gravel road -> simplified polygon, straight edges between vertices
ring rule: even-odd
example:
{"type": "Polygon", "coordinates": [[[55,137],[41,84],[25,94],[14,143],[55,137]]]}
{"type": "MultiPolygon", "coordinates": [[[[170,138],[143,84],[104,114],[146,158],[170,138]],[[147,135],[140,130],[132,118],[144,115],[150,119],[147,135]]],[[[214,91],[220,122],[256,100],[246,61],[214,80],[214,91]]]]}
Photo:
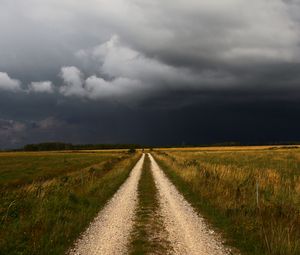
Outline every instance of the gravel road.
{"type": "Polygon", "coordinates": [[[168,179],[158,165],[152,156],[150,154],[151,166],[155,183],[158,190],[160,203],[161,216],[163,219],[166,229],[169,234],[168,237],[173,249],[171,254],[194,255],[219,255],[230,254],[230,251],[223,246],[221,242],[207,226],[204,221],[194,210],[191,206],[168,179]]]}
{"type": "MultiPolygon", "coordinates": [[[[151,169],[158,194],[159,205],[157,208],[157,215],[162,221],[166,234],[163,241],[168,242],[169,248],[167,254],[184,255],[224,255],[231,254],[230,250],[224,247],[221,241],[212,230],[210,230],[202,218],[195,211],[169,180],[160,168],[153,157],[149,154],[151,165],[151,169]]],[[[93,221],[87,229],[76,242],[73,249],[68,252],[69,255],[120,255],[129,253],[129,246],[137,210],[138,202],[138,185],[141,175],[145,154],[141,158],[131,172],[129,177],[103,209],[93,221]]]]}
{"type": "Polygon", "coordinates": [[[133,225],[134,215],[135,217],[135,211],[137,204],[137,188],[140,177],[144,159],[144,155],[143,155],[131,172],[131,174],[125,182],[119,189],[113,197],[106,205],[75,244],[75,247],[68,253],[71,255],[112,255],[127,254],[127,246],[133,225]]]}

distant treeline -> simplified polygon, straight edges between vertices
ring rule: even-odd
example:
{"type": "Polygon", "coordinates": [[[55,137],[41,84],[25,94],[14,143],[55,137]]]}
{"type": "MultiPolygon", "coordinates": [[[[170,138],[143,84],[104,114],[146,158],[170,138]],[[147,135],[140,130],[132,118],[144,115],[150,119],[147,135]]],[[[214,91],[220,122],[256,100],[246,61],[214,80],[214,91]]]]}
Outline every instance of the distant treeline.
{"type": "Polygon", "coordinates": [[[150,148],[159,148],[157,147],[172,148],[176,147],[178,148],[183,147],[181,148],[188,147],[202,147],[221,146],[219,147],[226,146],[251,146],[268,145],[272,145],[276,146],[281,145],[300,145],[300,141],[294,141],[288,142],[274,142],[258,143],[260,142],[253,143],[231,142],[216,143],[206,144],[187,144],[167,145],[153,146],[134,144],[76,144],[57,142],[51,142],[35,144],[30,144],[26,145],[21,149],[16,149],[12,151],[47,151],[70,150],[95,150],[116,149],[127,149],[150,148]]]}
{"type": "Polygon", "coordinates": [[[47,142],[49,143],[29,144],[24,146],[23,150],[26,151],[47,151],[68,150],[90,150],[109,149],[134,149],[141,148],[141,146],[136,144],[92,144],[74,145],[69,143],[53,142],[47,142]]]}

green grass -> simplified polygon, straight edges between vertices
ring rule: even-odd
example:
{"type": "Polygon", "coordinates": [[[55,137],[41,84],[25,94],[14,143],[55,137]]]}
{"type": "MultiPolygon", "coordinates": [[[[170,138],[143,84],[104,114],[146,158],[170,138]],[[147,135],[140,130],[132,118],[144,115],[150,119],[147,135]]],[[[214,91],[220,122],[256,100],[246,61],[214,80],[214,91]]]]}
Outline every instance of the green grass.
{"type": "Polygon", "coordinates": [[[67,173],[73,172],[89,166],[103,162],[109,159],[117,158],[123,154],[122,152],[116,152],[112,153],[102,152],[95,153],[71,152],[17,152],[15,153],[0,153],[0,185],[8,185],[29,183],[36,180],[44,180],[67,173]]]}
{"type": "MultiPolygon", "coordinates": [[[[16,161],[11,160],[11,164],[22,165],[22,159],[26,168],[26,174],[30,173],[28,165],[32,164],[36,165],[39,173],[33,172],[31,180],[27,179],[22,184],[1,186],[0,230],[0,254],[6,255],[11,254],[64,254],[74,241],[96,215],[106,202],[117,190],[129,175],[130,171],[139,158],[140,154],[129,155],[111,152],[110,154],[97,153],[92,155],[87,153],[62,155],[54,153],[58,158],[52,157],[52,153],[42,155],[42,157],[51,157],[44,160],[39,158],[41,154],[29,155],[34,159],[31,164],[27,154],[23,158],[21,154],[15,155],[16,161]],[[57,162],[62,162],[63,157],[76,161],[69,164],[79,163],[68,171],[64,168],[62,163],[55,167],[57,162]],[[50,178],[48,174],[50,170],[49,164],[52,165],[54,177],[50,178]],[[47,178],[35,178],[42,175],[44,165],[47,178]]],[[[14,183],[15,179],[20,179],[13,171],[13,167],[6,165],[11,171],[10,183],[14,183]]]]}
{"type": "Polygon", "coordinates": [[[157,191],[153,177],[151,172],[149,155],[146,155],[144,163],[141,178],[138,187],[138,197],[139,201],[132,237],[130,246],[129,250],[129,254],[135,255],[150,254],[167,254],[168,244],[166,240],[162,238],[163,236],[163,224],[161,218],[157,215],[157,211],[159,206],[157,195],[157,191]]]}
{"type": "Polygon", "coordinates": [[[211,223],[224,232],[229,244],[236,246],[245,254],[260,254],[293,255],[300,254],[300,150],[284,150],[258,150],[252,151],[174,151],[156,152],[154,155],[172,181],[199,212],[205,215],[211,223]],[[256,200],[256,184],[258,184],[259,204],[256,200]]]}

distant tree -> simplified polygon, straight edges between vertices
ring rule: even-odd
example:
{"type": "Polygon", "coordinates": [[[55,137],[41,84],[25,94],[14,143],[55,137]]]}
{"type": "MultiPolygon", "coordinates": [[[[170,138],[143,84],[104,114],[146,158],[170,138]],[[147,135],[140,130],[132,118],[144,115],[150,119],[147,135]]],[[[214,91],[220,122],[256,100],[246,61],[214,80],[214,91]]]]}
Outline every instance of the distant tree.
{"type": "Polygon", "coordinates": [[[134,148],[130,148],[128,151],[128,153],[135,153],[136,151],[136,149],[134,148]]]}
{"type": "Polygon", "coordinates": [[[141,146],[140,145],[132,144],[92,144],[74,145],[66,143],[56,142],[48,142],[50,143],[29,144],[24,146],[23,150],[26,151],[46,151],[67,150],[96,150],[115,149],[132,149],[141,148],[141,146]]]}
{"type": "Polygon", "coordinates": [[[49,143],[31,144],[25,145],[24,148],[25,151],[45,151],[62,150],[68,150],[72,149],[72,144],[69,144],[57,142],[49,142],[49,143]]]}

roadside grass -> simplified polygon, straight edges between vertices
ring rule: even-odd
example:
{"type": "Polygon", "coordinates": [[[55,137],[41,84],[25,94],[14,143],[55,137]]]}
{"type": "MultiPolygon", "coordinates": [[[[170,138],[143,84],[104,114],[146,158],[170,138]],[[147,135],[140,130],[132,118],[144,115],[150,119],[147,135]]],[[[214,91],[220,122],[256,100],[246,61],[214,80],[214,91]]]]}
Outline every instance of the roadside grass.
{"type": "MultiPolygon", "coordinates": [[[[76,155],[76,161],[84,162],[79,167],[85,167],[80,170],[77,165],[70,171],[56,171],[55,165],[58,159],[46,160],[47,163],[51,164],[55,173],[53,178],[43,178],[37,179],[33,177],[30,183],[26,180],[23,184],[14,185],[2,185],[0,189],[1,193],[0,200],[0,254],[6,255],[13,254],[26,254],[30,255],[41,254],[64,254],[83,230],[87,227],[89,223],[96,215],[106,202],[117,190],[126,179],[134,165],[140,156],[140,153],[129,155],[125,153],[117,153],[117,156],[112,152],[106,155],[100,154],[92,156],[86,154],[76,155]]],[[[40,158],[32,162],[38,162],[39,170],[38,176],[42,176],[44,161],[40,158]]],[[[68,159],[72,162],[73,155],[68,155],[68,159]]],[[[30,159],[26,158],[24,164],[29,164],[30,159]]],[[[18,157],[22,155],[17,155],[17,162],[21,161],[18,157]]],[[[58,164],[58,169],[64,168],[58,164]]],[[[46,167],[47,174],[50,167],[46,167]]]]}
{"type": "Polygon", "coordinates": [[[163,254],[161,255],[169,254],[168,252],[170,248],[166,238],[163,237],[166,235],[162,221],[158,214],[159,204],[158,197],[158,192],[156,188],[155,183],[151,171],[151,163],[148,155],[146,155],[145,160],[143,166],[141,178],[138,187],[138,196],[139,202],[130,245],[129,250],[129,254],[135,255],[150,254],[163,254]]]}
{"type": "Polygon", "coordinates": [[[223,151],[157,151],[153,154],[168,176],[191,203],[201,213],[215,226],[224,232],[229,244],[239,248],[243,254],[256,254],[293,255],[300,254],[300,149],[277,149],[279,150],[267,149],[263,150],[223,151]]]}

